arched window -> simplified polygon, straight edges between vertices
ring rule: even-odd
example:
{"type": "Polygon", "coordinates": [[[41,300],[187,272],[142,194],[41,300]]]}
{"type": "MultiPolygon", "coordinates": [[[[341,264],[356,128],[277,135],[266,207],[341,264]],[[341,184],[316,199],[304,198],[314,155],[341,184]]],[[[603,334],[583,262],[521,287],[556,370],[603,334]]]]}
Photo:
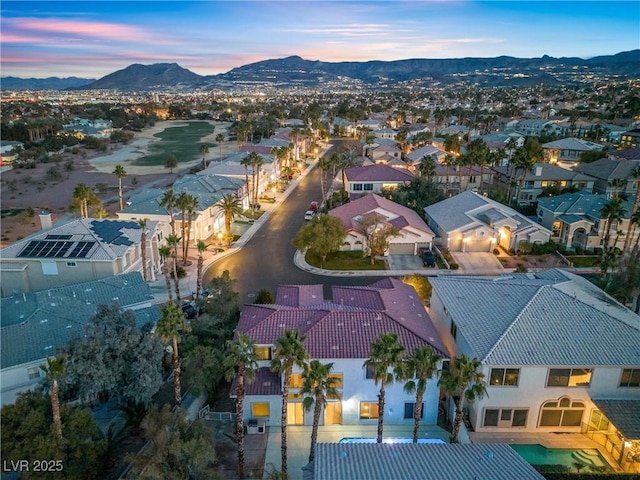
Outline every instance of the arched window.
{"type": "Polygon", "coordinates": [[[541,427],[558,426],[567,427],[580,426],[585,408],[584,402],[580,401],[573,401],[568,397],[562,397],[556,400],[549,400],[542,405],[541,410],[539,426],[541,427]]]}

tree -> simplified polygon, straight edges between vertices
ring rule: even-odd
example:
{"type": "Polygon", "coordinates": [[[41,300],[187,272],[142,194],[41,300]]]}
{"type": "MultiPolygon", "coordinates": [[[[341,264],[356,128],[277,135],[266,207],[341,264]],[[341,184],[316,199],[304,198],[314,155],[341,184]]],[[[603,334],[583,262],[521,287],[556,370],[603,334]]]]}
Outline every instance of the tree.
{"type": "MultiPolygon", "coordinates": [[[[322,198],[321,202],[325,202],[327,198],[327,184],[329,180],[327,177],[327,173],[330,172],[332,167],[330,159],[325,157],[320,157],[318,161],[317,165],[320,170],[320,174],[321,192],[322,198]]],[[[328,184],[331,185],[331,183],[328,184]]]]}
{"type": "Polygon", "coordinates": [[[619,224],[624,217],[625,213],[624,202],[623,197],[619,196],[613,196],[602,208],[600,213],[605,220],[605,225],[601,261],[601,276],[604,277],[615,262],[616,252],[616,243],[610,248],[611,230],[613,224],[619,224]]]}
{"type": "Polygon", "coordinates": [[[371,264],[375,264],[375,255],[383,255],[387,250],[389,246],[389,240],[399,234],[399,230],[386,222],[386,218],[382,215],[374,211],[361,215],[361,219],[357,222],[356,231],[364,237],[366,242],[366,251],[370,257],[371,264]]]}
{"type": "Polygon", "coordinates": [[[626,303],[635,303],[634,312],[638,313],[640,309],[640,247],[637,243],[632,249],[623,253],[619,263],[616,277],[618,285],[626,303]]]}
{"type": "Polygon", "coordinates": [[[170,174],[174,173],[173,172],[173,169],[177,167],[178,163],[177,158],[173,155],[171,154],[166,157],[164,167],[170,169],[170,174]]]}
{"type": "Polygon", "coordinates": [[[146,255],[147,231],[147,219],[141,219],[137,221],[141,231],[141,255],[142,269],[143,279],[148,282],[147,263],[146,255]]]}
{"type": "Polygon", "coordinates": [[[444,199],[443,195],[436,187],[435,183],[429,183],[424,176],[419,176],[412,179],[408,184],[402,185],[395,189],[383,189],[382,196],[413,210],[421,216],[424,216],[424,208],[444,199]]]}
{"type": "Polygon", "coordinates": [[[153,410],[149,412],[142,422],[143,436],[149,446],[136,455],[130,455],[129,459],[133,465],[133,471],[135,478],[143,480],[172,480],[211,479],[215,478],[213,463],[216,459],[216,454],[213,439],[209,429],[199,419],[191,424],[182,411],[171,412],[169,404],[165,404],[160,410],[153,410]]]}
{"type": "Polygon", "coordinates": [[[127,176],[127,173],[122,165],[119,164],[115,166],[113,173],[117,177],[118,183],[119,200],[120,210],[124,210],[124,205],[122,187],[122,179],[127,176]]]}
{"type": "Polygon", "coordinates": [[[203,263],[203,253],[207,250],[207,246],[202,240],[198,240],[196,245],[198,253],[197,270],[196,298],[199,298],[202,287],[203,263]]]}
{"type": "Polygon", "coordinates": [[[292,242],[295,247],[302,251],[309,249],[320,255],[322,264],[323,265],[328,254],[339,250],[344,241],[346,234],[343,222],[338,218],[327,214],[319,214],[310,221],[302,225],[292,242]]]}
{"type": "Polygon", "coordinates": [[[249,156],[251,160],[251,164],[253,175],[252,184],[253,182],[253,209],[257,210],[258,208],[259,180],[261,167],[265,163],[261,156],[254,152],[250,152],[249,156]]]}
{"type": "MultiPolygon", "coordinates": [[[[253,201],[253,188],[252,190],[253,182],[253,175],[252,178],[251,185],[249,182],[248,169],[252,164],[252,158],[251,154],[248,154],[240,161],[240,165],[244,167],[245,171],[245,184],[247,191],[247,195],[250,205],[253,201]]],[[[254,151],[250,153],[255,153],[254,151]]]]}
{"type": "Polygon", "coordinates": [[[224,194],[223,196],[214,206],[217,210],[223,213],[225,222],[225,226],[226,238],[229,239],[233,238],[231,232],[231,224],[234,219],[242,215],[242,210],[241,203],[235,195],[231,194],[224,194]]]}
{"type": "MultiPolygon", "coordinates": [[[[638,211],[638,207],[640,203],[640,164],[631,171],[630,178],[632,176],[635,187],[636,193],[635,191],[634,199],[630,214],[630,218],[633,218],[638,211]]],[[[630,247],[632,238],[632,234],[636,224],[630,221],[627,230],[624,245],[622,250],[626,252],[630,247]]]]}
{"type": "Polygon", "coordinates": [[[401,364],[404,348],[399,342],[397,333],[382,333],[371,345],[369,358],[365,361],[364,366],[372,370],[374,379],[376,385],[380,384],[380,388],[378,398],[378,420],[377,443],[382,443],[385,401],[385,391],[387,385],[397,380],[401,375],[401,364]]]}
{"type": "Polygon", "coordinates": [[[531,171],[537,162],[541,161],[543,157],[542,148],[537,138],[533,137],[527,137],[523,145],[515,151],[512,159],[516,171],[520,170],[520,177],[518,181],[516,195],[516,203],[519,203],[520,196],[523,188],[527,172],[531,171]]]}
{"type": "Polygon", "coordinates": [[[254,303],[255,304],[272,304],[274,303],[274,299],[273,295],[269,289],[263,288],[264,289],[260,289],[256,296],[254,303]]]}
{"type": "Polygon", "coordinates": [[[186,240],[183,244],[183,264],[186,265],[188,261],[189,250],[191,246],[191,234],[194,216],[198,208],[200,208],[199,202],[198,198],[194,195],[188,194],[186,204],[187,221],[186,230],[186,240]]]}
{"type": "Polygon", "coordinates": [[[73,340],[62,349],[67,358],[65,366],[64,386],[78,392],[80,400],[94,400],[100,395],[113,396],[120,404],[131,400],[148,403],[162,384],[161,360],[164,354],[162,343],[151,332],[152,325],[148,323],[141,328],[137,327],[135,314],[132,310],[123,311],[121,307],[115,303],[111,305],[98,305],[96,314],[85,325],[84,336],[73,340]]]}
{"type": "Polygon", "coordinates": [[[218,144],[219,150],[219,161],[222,161],[222,143],[224,140],[224,134],[222,133],[220,133],[216,135],[215,140],[218,144]]]}
{"type": "Polygon", "coordinates": [[[73,194],[73,201],[74,199],[73,209],[79,210],[81,218],[89,218],[88,207],[90,206],[100,205],[100,201],[92,190],[85,184],[81,183],[76,185],[73,194]]]}
{"type": "Polygon", "coordinates": [[[304,366],[303,381],[303,385],[300,393],[305,397],[303,403],[305,410],[309,410],[314,405],[313,424],[311,438],[311,445],[309,457],[309,463],[314,460],[318,429],[321,410],[326,404],[326,398],[339,398],[339,394],[336,388],[338,382],[338,378],[332,375],[333,363],[322,364],[319,360],[313,360],[304,366]]]}
{"type": "Polygon", "coordinates": [[[449,395],[453,397],[456,407],[453,429],[450,439],[450,443],[458,443],[458,437],[460,426],[464,417],[464,401],[471,403],[477,399],[481,399],[487,394],[486,385],[484,379],[485,375],[481,370],[481,362],[476,358],[470,359],[465,354],[455,358],[450,363],[449,369],[442,371],[439,384],[449,395]]]}
{"type": "Polygon", "coordinates": [[[101,207],[96,210],[95,215],[96,218],[103,219],[108,217],[108,212],[102,207],[101,207]]]}
{"type": "Polygon", "coordinates": [[[409,355],[405,359],[403,377],[409,380],[404,384],[404,390],[408,393],[415,393],[416,397],[414,408],[414,418],[413,443],[417,443],[418,439],[418,432],[422,416],[422,408],[424,395],[428,380],[438,373],[438,364],[442,358],[428,345],[418,347],[409,355]]]}
{"type": "Polygon", "coordinates": [[[427,183],[431,183],[432,179],[435,175],[436,171],[435,166],[435,161],[433,157],[429,155],[424,155],[421,159],[419,164],[417,170],[420,176],[425,176],[427,179],[427,183]]]}
{"type": "Polygon", "coordinates": [[[180,295],[179,282],[177,267],[178,256],[177,251],[178,246],[180,242],[181,238],[176,235],[171,234],[166,237],[166,241],[171,250],[172,261],[173,275],[176,297],[176,303],[179,305],[181,301],[180,295]]]}
{"type": "Polygon", "coordinates": [[[301,369],[305,366],[306,360],[309,355],[305,348],[304,344],[306,337],[300,337],[298,331],[295,330],[285,329],[282,337],[276,340],[276,346],[271,363],[271,370],[283,375],[282,386],[281,432],[281,455],[282,463],[281,470],[287,476],[287,413],[289,389],[293,367],[296,366],[301,369]]]}
{"type": "Polygon", "coordinates": [[[202,144],[200,148],[200,151],[202,155],[203,166],[203,170],[207,168],[206,157],[209,153],[209,145],[205,144],[202,144]]]}
{"type": "Polygon", "coordinates": [[[23,471],[19,477],[27,479],[45,479],[49,478],[74,480],[89,478],[103,478],[105,446],[104,438],[97,425],[93,413],[88,409],[60,405],[61,422],[65,425],[64,440],[60,441],[52,430],[52,416],[50,400],[40,391],[34,390],[19,395],[15,403],[3,406],[0,415],[0,441],[2,445],[2,457],[6,469],[13,461],[16,466],[20,460],[27,460],[31,467],[30,471],[23,471]],[[40,473],[32,471],[35,461],[49,460],[52,468],[46,472],[40,473]]]}
{"type": "Polygon", "coordinates": [[[362,159],[357,153],[355,149],[351,149],[347,151],[340,153],[338,159],[338,166],[341,171],[342,186],[342,190],[346,192],[346,175],[345,170],[362,164],[362,159]]]}
{"type": "Polygon", "coordinates": [[[225,350],[226,354],[224,360],[225,377],[227,381],[232,381],[235,377],[237,380],[235,393],[236,397],[235,403],[236,407],[236,438],[238,450],[238,460],[239,474],[240,478],[244,478],[245,457],[244,444],[244,427],[243,418],[244,412],[245,382],[249,383],[254,380],[258,368],[254,342],[245,333],[238,333],[236,341],[227,341],[225,350]]]}
{"type": "Polygon", "coordinates": [[[156,332],[163,341],[171,340],[172,346],[173,379],[174,381],[174,397],[177,408],[182,408],[181,380],[180,378],[181,370],[181,364],[178,346],[182,334],[188,332],[188,327],[185,322],[185,316],[181,309],[175,304],[171,302],[162,307],[161,312],[161,317],[157,324],[156,332]]]}
{"type": "Polygon", "coordinates": [[[159,254],[163,262],[162,269],[163,273],[165,277],[168,296],[169,301],[171,302],[173,301],[172,297],[171,278],[169,270],[168,258],[171,256],[171,248],[168,246],[163,246],[159,248],[159,254]]]}
{"type": "Polygon", "coordinates": [[[48,357],[46,360],[46,364],[41,365],[40,368],[46,375],[47,380],[51,381],[51,401],[53,420],[54,434],[58,440],[63,440],[62,425],[60,411],[59,388],[59,380],[64,373],[66,357],[62,356],[57,357],[48,357]]]}
{"type": "Polygon", "coordinates": [[[174,211],[176,204],[176,197],[172,189],[167,189],[162,196],[160,200],[160,206],[165,208],[169,214],[170,220],[171,234],[175,236],[175,224],[174,211]]]}

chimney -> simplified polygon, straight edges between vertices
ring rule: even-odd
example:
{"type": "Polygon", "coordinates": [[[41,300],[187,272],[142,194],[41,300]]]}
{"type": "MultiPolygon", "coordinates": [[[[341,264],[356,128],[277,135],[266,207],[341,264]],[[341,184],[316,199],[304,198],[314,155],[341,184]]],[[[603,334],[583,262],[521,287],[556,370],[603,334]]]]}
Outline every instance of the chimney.
{"type": "Polygon", "coordinates": [[[51,214],[48,212],[44,211],[39,214],[39,216],[42,230],[47,230],[52,228],[52,221],[51,214]]]}
{"type": "Polygon", "coordinates": [[[542,166],[536,166],[535,169],[535,176],[541,176],[542,172],[542,166]]]}

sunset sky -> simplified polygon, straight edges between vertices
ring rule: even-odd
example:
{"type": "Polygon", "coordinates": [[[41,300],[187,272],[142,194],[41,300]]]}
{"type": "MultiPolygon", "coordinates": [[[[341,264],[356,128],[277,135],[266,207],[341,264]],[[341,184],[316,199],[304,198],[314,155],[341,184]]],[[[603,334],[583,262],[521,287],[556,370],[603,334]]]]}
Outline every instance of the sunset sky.
{"type": "Polygon", "coordinates": [[[510,56],[520,57],[571,56],[586,58],[640,48],[640,1],[479,1],[457,0],[357,1],[204,1],[21,1],[1,0],[1,76],[46,78],[52,76],[98,78],[136,63],[174,62],[200,75],[221,73],[245,64],[262,60],[297,55],[309,60],[340,61],[392,60],[411,58],[446,58],[510,56]]]}

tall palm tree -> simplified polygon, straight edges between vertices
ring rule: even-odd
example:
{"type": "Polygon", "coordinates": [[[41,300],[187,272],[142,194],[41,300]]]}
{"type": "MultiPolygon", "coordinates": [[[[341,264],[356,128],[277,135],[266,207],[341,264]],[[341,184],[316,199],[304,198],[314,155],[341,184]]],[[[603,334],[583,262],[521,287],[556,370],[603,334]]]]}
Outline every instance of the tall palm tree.
{"type": "Polygon", "coordinates": [[[309,410],[314,405],[313,424],[311,438],[311,445],[309,457],[309,462],[314,461],[315,450],[320,416],[322,408],[327,405],[326,398],[336,398],[339,394],[336,388],[338,380],[336,377],[331,375],[333,368],[333,363],[322,364],[319,360],[313,360],[304,366],[303,385],[300,393],[305,396],[303,403],[305,410],[309,410]]]}
{"type": "Polygon", "coordinates": [[[283,375],[282,389],[281,430],[281,453],[282,465],[281,470],[286,476],[287,472],[287,415],[289,388],[293,367],[304,368],[306,359],[308,355],[304,345],[305,337],[300,337],[298,331],[294,330],[285,329],[283,336],[276,340],[276,347],[271,364],[271,370],[279,373],[283,375]]]}
{"type": "Polygon", "coordinates": [[[85,184],[81,183],[76,185],[73,194],[73,198],[79,207],[80,213],[81,218],[88,218],[88,205],[90,200],[93,193],[90,188],[85,184]]]}
{"type": "Polygon", "coordinates": [[[186,249],[185,245],[186,241],[187,215],[187,211],[191,202],[190,195],[189,193],[183,191],[177,196],[176,201],[176,206],[180,211],[181,214],[180,227],[182,243],[182,256],[183,264],[186,264],[185,257],[185,253],[186,249]]]}
{"type": "Polygon", "coordinates": [[[610,249],[611,228],[614,223],[617,224],[623,219],[625,214],[624,201],[622,197],[618,196],[614,196],[604,205],[600,212],[603,218],[605,218],[605,228],[603,242],[601,261],[601,274],[604,276],[612,265],[612,261],[615,256],[615,244],[610,249]]]}
{"type": "Polygon", "coordinates": [[[172,294],[171,281],[171,277],[169,271],[169,263],[168,259],[172,251],[170,247],[165,245],[159,248],[159,254],[163,262],[162,270],[165,277],[168,296],[169,302],[173,302],[172,294]]]}
{"type": "Polygon", "coordinates": [[[427,183],[431,183],[432,179],[436,172],[435,165],[435,160],[429,155],[424,155],[421,159],[419,164],[417,170],[420,176],[427,176],[427,183]]]}
{"type": "Polygon", "coordinates": [[[171,302],[165,305],[161,310],[161,317],[158,321],[156,328],[156,332],[163,341],[171,340],[172,344],[172,356],[174,383],[174,397],[177,408],[181,408],[182,404],[181,383],[180,379],[181,371],[181,362],[178,347],[182,334],[189,330],[185,322],[185,313],[175,304],[171,302]]]}
{"type": "Polygon", "coordinates": [[[176,235],[167,235],[166,239],[167,245],[171,248],[172,264],[173,272],[175,289],[176,295],[176,302],[179,306],[181,300],[180,295],[179,284],[179,280],[177,270],[177,266],[178,258],[177,249],[180,242],[181,238],[176,235]]]}
{"type": "Polygon", "coordinates": [[[147,228],[146,230],[147,224],[147,219],[141,219],[137,221],[141,231],[141,252],[142,272],[144,281],[148,281],[147,266],[146,258],[147,228]]]}
{"type": "Polygon", "coordinates": [[[40,365],[40,369],[45,373],[47,377],[51,382],[51,402],[53,415],[54,431],[55,436],[60,440],[62,440],[62,424],[60,411],[59,388],[59,379],[63,376],[65,369],[65,357],[61,356],[49,357],[46,360],[46,364],[40,365]]]}
{"type": "Polygon", "coordinates": [[[200,207],[198,198],[196,196],[189,194],[187,198],[187,211],[186,241],[183,245],[184,250],[183,253],[183,264],[187,265],[189,251],[191,244],[191,234],[194,216],[198,208],[200,207]]]}
{"type": "Polygon", "coordinates": [[[484,379],[485,375],[481,370],[481,362],[476,358],[470,359],[465,354],[455,358],[450,363],[449,369],[442,371],[439,384],[449,395],[453,397],[456,404],[456,411],[452,433],[450,439],[450,443],[458,443],[459,429],[464,417],[464,404],[465,400],[471,403],[477,399],[481,399],[487,394],[486,385],[484,379]]]}
{"type": "Polygon", "coordinates": [[[242,208],[240,202],[234,194],[225,194],[214,206],[217,210],[222,212],[224,216],[226,238],[231,240],[231,224],[234,219],[242,215],[242,208]]]}
{"type": "Polygon", "coordinates": [[[346,175],[345,170],[352,167],[359,166],[362,164],[362,159],[358,156],[356,151],[352,149],[347,151],[339,154],[339,168],[341,169],[342,189],[344,191],[346,191],[346,175]]]}
{"type": "Polygon", "coordinates": [[[252,166],[254,187],[253,190],[253,199],[254,209],[257,209],[258,202],[259,186],[260,171],[264,161],[260,155],[256,154],[252,159],[251,166],[252,166]]]}
{"type": "Polygon", "coordinates": [[[236,437],[238,452],[238,460],[239,474],[240,478],[244,478],[245,455],[244,446],[244,424],[243,420],[244,412],[245,384],[252,382],[255,378],[258,367],[255,351],[255,345],[248,335],[243,333],[238,333],[236,341],[227,341],[225,351],[223,365],[226,380],[231,381],[237,377],[235,396],[236,416],[236,437]]]}
{"type": "Polygon", "coordinates": [[[250,204],[253,202],[253,190],[252,192],[253,176],[251,184],[249,182],[248,169],[252,164],[252,158],[251,153],[247,155],[240,161],[240,165],[244,166],[245,170],[245,184],[247,191],[247,196],[250,204]]]}
{"type": "Polygon", "coordinates": [[[402,358],[404,348],[399,342],[397,333],[382,333],[371,345],[369,358],[365,361],[364,366],[373,369],[374,380],[376,384],[380,384],[380,389],[378,399],[378,420],[377,443],[382,443],[385,401],[385,390],[387,385],[394,382],[399,377],[402,358]]]}
{"type": "Polygon", "coordinates": [[[208,155],[209,151],[209,146],[206,144],[202,144],[200,148],[200,151],[202,155],[203,166],[203,170],[207,168],[206,157],[208,155]]]}
{"type": "Polygon", "coordinates": [[[438,371],[438,364],[442,357],[434,352],[432,348],[428,346],[420,346],[415,349],[412,354],[405,358],[403,377],[409,380],[405,384],[404,389],[407,393],[411,393],[415,392],[416,396],[414,411],[413,443],[417,443],[419,427],[422,415],[422,406],[428,380],[432,378],[438,371]]]}
{"type": "Polygon", "coordinates": [[[196,245],[198,253],[197,270],[196,298],[199,298],[202,287],[203,263],[203,253],[207,250],[207,246],[202,240],[198,240],[196,245]]]}
{"type": "Polygon", "coordinates": [[[216,135],[215,140],[218,144],[219,150],[219,161],[222,161],[222,143],[224,140],[224,134],[222,133],[220,133],[216,135]]]}
{"type": "Polygon", "coordinates": [[[117,178],[118,182],[119,202],[120,210],[124,210],[123,194],[122,187],[122,179],[127,176],[127,173],[122,165],[117,164],[113,172],[117,178]]]}
{"type": "Polygon", "coordinates": [[[170,222],[171,234],[175,236],[175,224],[174,211],[176,204],[176,196],[172,189],[167,189],[162,196],[160,200],[160,206],[164,207],[168,211],[170,218],[170,222]]]}
{"type": "Polygon", "coordinates": [[[321,194],[322,196],[321,203],[326,202],[327,192],[327,184],[326,186],[327,180],[327,174],[331,169],[332,167],[330,159],[326,157],[320,157],[317,164],[320,171],[321,194]]]}
{"type": "MultiPolygon", "coordinates": [[[[631,171],[630,175],[633,179],[634,184],[635,188],[635,192],[634,199],[630,214],[630,218],[634,218],[635,215],[638,211],[638,207],[640,203],[640,164],[631,171]]],[[[631,244],[631,240],[635,229],[634,222],[630,221],[628,227],[626,234],[623,250],[626,252],[629,248],[631,244]]]]}

